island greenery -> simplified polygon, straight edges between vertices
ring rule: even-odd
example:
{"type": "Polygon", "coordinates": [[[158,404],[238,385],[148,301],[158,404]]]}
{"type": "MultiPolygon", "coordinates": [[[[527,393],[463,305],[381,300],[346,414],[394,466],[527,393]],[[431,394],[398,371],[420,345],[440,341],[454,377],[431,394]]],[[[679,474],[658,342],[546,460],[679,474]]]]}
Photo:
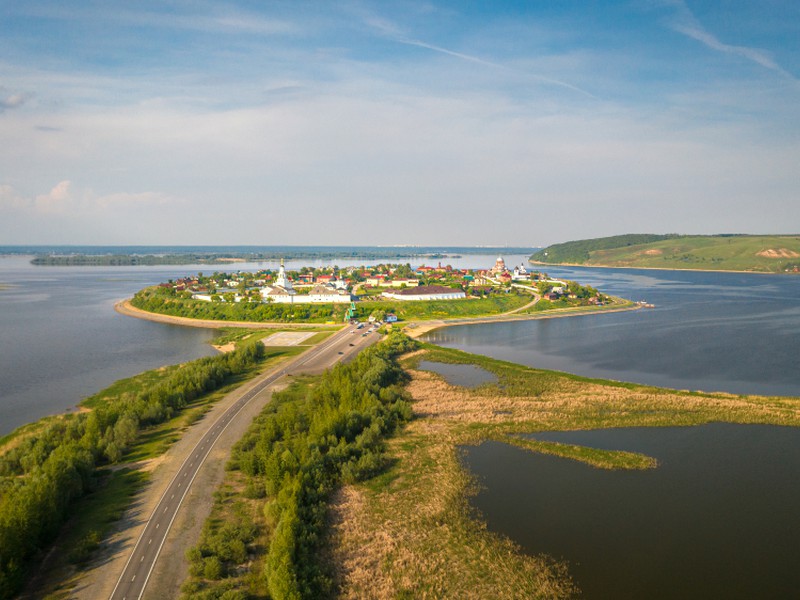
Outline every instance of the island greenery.
{"type": "MultiPolygon", "coordinates": [[[[134,307],[150,312],[172,316],[233,322],[324,323],[333,321],[337,323],[342,322],[349,305],[333,304],[283,304],[256,302],[225,303],[221,302],[205,302],[179,296],[163,288],[153,287],[138,291],[130,302],[134,307]]],[[[532,295],[528,292],[514,290],[507,293],[494,294],[457,301],[442,300],[406,302],[371,300],[355,303],[354,317],[364,321],[375,312],[395,314],[400,320],[423,320],[494,315],[521,308],[532,301],[532,295]]]]}
{"type": "Polygon", "coordinates": [[[554,245],[534,253],[531,257],[531,262],[545,264],[567,264],[592,266],[706,270],[743,271],[774,273],[800,273],[800,235],[745,235],[737,234],[704,236],[635,234],[602,238],[573,241],[554,245]]]}
{"type": "Polygon", "coordinates": [[[449,266],[411,268],[410,264],[382,264],[369,267],[304,267],[284,273],[292,285],[291,294],[275,283],[282,275],[273,270],[200,273],[146,288],[136,293],[129,303],[134,307],[147,312],[170,316],[223,322],[338,323],[350,319],[396,320],[400,322],[492,317],[514,313],[531,314],[556,308],[599,307],[618,302],[595,289],[575,282],[552,280],[544,273],[516,269],[488,270],[456,269],[449,266]],[[462,298],[421,300],[404,300],[404,294],[418,290],[428,290],[432,297],[445,293],[458,292],[462,298]],[[338,301],[303,301],[311,292],[318,297],[326,292],[338,301]],[[279,297],[270,296],[273,289],[278,291],[279,297]]]}

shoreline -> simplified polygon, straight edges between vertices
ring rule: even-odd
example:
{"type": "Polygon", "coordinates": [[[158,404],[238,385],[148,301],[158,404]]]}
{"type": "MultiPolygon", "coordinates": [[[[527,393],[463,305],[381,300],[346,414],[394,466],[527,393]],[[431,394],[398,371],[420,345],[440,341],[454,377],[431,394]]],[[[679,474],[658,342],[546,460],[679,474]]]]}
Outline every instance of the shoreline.
{"type": "Polygon", "coordinates": [[[626,269],[667,271],[690,272],[721,273],[753,274],[754,275],[793,275],[796,273],[788,272],[779,272],[724,269],[701,269],[666,267],[632,266],[620,266],[602,265],[571,263],[545,263],[528,259],[529,264],[541,266],[587,268],[610,269],[626,269]]]}
{"type": "Polygon", "coordinates": [[[606,314],[639,310],[643,306],[632,302],[630,306],[603,307],[587,310],[578,310],[585,307],[575,307],[555,309],[540,314],[511,314],[471,318],[410,322],[403,327],[403,332],[410,337],[416,339],[432,331],[443,328],[453,326],[518,321],[522,321],[583,316],[598,314],[606,314]]]}
{"type": "MultiPolygon", "coordinates": [[[[611,313],[638,310],[643,306],[632,302],[631,305],[594,308],[587,310],[579,310],[585,307],[554,309],[545,313],[535,314],[525,314],[511,313],[470,318],[470,317],[451,319],[424,321],[410,321],[402,326],[403,332],[415,339],[428,332],[450,326],[533,320],[611,313]]],[[[211,329],[232,328],[259,329],[323,328],[338,329],[341,325],[302,323],[253,322],[233,321],[221,321],[206,319],[195,319],[154,313],[136,308],[130,302],[130,298],[115,303],[114,310],[123,315],[159,323],[211,329]]]]}

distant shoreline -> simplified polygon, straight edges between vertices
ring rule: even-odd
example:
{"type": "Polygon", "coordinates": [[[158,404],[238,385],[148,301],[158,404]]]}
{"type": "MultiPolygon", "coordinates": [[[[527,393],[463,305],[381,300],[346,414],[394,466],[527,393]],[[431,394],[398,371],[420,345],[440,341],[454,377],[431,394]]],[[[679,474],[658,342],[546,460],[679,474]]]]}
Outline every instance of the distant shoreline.
{"type": "Polygon", "coordinates": [[[629,266],[617,266],[574,263],[545,263],[528,259],[528,262],[533,265],[543,266],[560,267],[594,268],[603,269],[625,269],[648,270],[666,271],[693,272],[724,273],[731,273],[761,275],[778,276],[786,276],[797,275],[797,273],[791,272],[777,272],[744,270],[722,269],[685,268],[669,267],[629,266]]]}

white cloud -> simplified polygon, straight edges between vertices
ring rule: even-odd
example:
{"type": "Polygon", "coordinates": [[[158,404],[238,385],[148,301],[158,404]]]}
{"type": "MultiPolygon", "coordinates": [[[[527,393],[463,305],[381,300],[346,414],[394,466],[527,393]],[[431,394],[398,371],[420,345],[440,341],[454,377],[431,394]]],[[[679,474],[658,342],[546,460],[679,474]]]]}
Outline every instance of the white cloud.
{"type": "Polygon", "coordinates": [[[29,206],[30,202],[21,196],[12,186],[5,184],[0,184],[0,210],[4,209],[18,211],[23,210],[29,206]]]}
{"type": "Polygon", "coordinates": [[[30,197],[25,197],[8,184],[0,184],[0,209],[16,212],[23,212],[42,217],[62,217],[66,215],[78,219],[105,213],[110,214],[131,209],[172,206],[179,206],[187,203],[184,199],[174,197],[162,192],[141,192],[135,193],[121,192],[99,195],[87,188],[76,188],[71,180],[62,180],[47,192],[30,197]]]}
{"type": "Polygon", "coordinates": [[[46,194],[37,195],[33,203],[34,210],[41,214],[62,214],[70,210],[75,208],[74,204],[76,199],[73,195],[71,190],[72,184],[69,180],[63,180],[56,185],[46,194]]]}
{"type": "Polygon", "coordinates": [[[30,94],[22,93],[8,93],[4,88],[0,87],[0,113],[6,110],[15,109],[24,105],[30,98],[30,94]]]}

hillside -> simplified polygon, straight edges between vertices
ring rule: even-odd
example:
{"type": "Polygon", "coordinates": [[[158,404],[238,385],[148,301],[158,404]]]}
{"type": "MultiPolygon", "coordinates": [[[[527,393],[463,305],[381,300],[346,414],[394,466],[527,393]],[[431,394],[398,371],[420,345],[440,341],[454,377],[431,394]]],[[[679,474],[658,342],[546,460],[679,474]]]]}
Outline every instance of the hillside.
{"type": "Polygon", "coordinates": [[[640,234],[632,234],[603,238],[576,241],[553,245],[532,255],[530,261],[539,264],[570,264],[592,266],[704,270],[746,271],[771,273],[800,272],[800,235],[725,235],[699,236],[640,234]]]}

